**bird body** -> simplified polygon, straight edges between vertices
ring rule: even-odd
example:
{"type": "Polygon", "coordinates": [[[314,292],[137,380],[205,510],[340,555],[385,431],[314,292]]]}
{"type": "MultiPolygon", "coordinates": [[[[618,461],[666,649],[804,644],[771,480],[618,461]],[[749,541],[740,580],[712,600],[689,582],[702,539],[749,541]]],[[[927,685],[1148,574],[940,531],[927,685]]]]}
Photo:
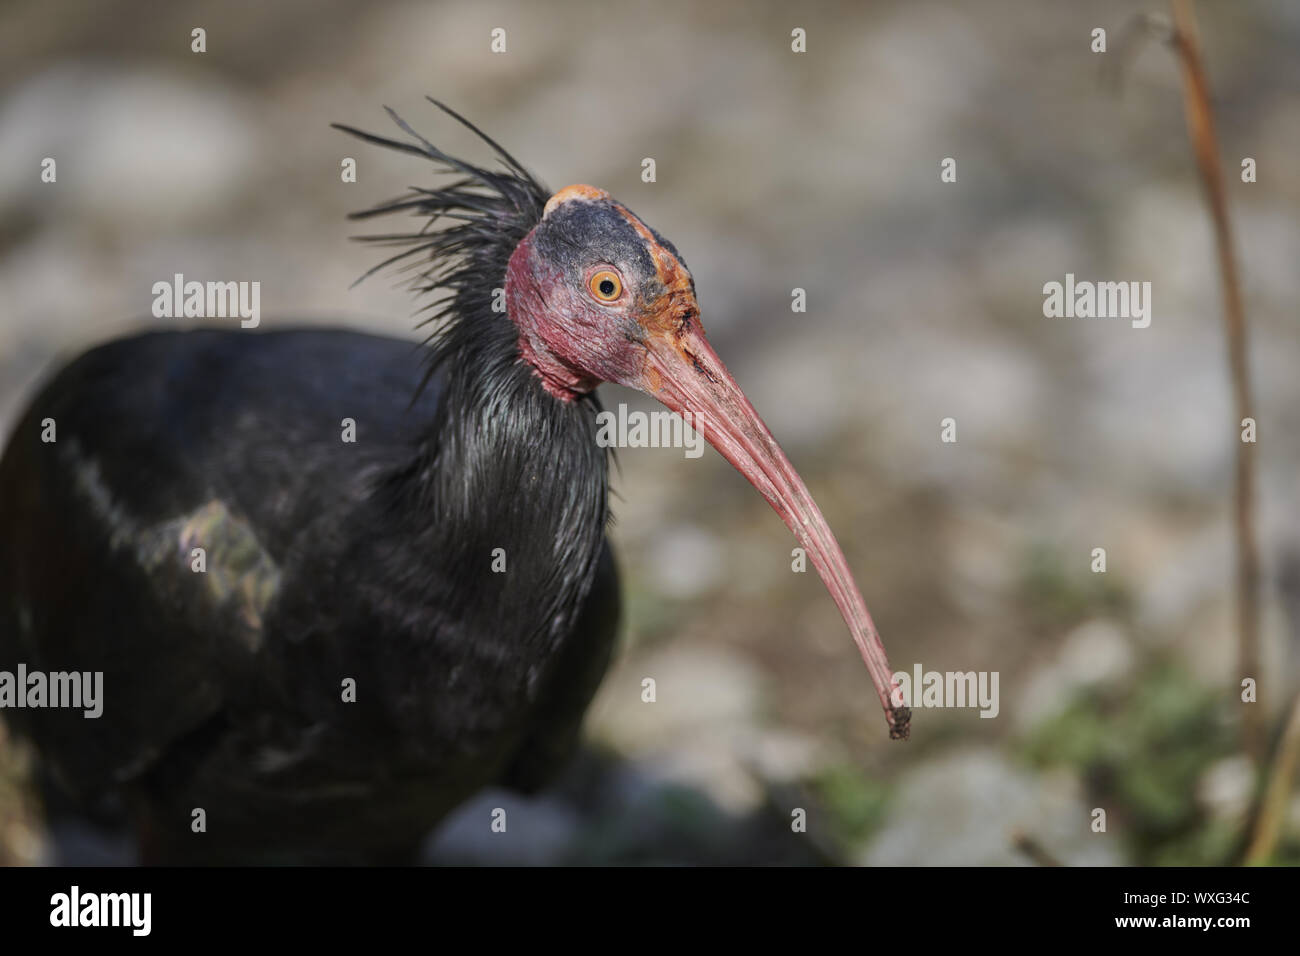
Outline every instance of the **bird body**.
{"type": "Polygon", "coordinates": [[[0,669],[103,672],[102,717],[49,708],[7,713],[19,732],[35,740],[47,773],[83,807],[119,794],[136,817],[149,859],[197,861],[402,859],[449,810],[488,783],[535,789],[558,769],[576,745],[582,716],[609,662],[618,622],[618,584],[604,531],[609,517],[607,451],[598,443],[596,385],[604,380],[640,388],[690,420],[753,483],[797,535],[833,595],[868,666],[893,736],[906,736],[908,721],[873,625],[838,545],[799,477],[703,335],[692,277],[674,246],[603,191],[583,184],[550,194],[503,149],[444,106],[494,149],[501,168],[488,170],[446,155],[393,115],[409,142],[342,128],[366,141],[422,157],[459,178],[441,189],[416,189],[357,217],[408,212],[429,220],[420,230],[364,237],[401,250],[379,265],[415,268],[417,292],[444,294],[428,306],[435,329],[426,346],[341,330],[155,332],[99,346],[61,370],[30,403],[0,461],[0,669]]]}
{"type": "MultiPolygon", "coordinates": [[[[220,836],[213,854],[249,858],[272,832],[280,845],[387,853],[412,844],[445,812],[489,782],[536,787],[574,744],[581,717],[610,657],[619,595],[605,536],[605,453],[593,442],[595,407],[554,403],[531,375],[510,384],[433,379],[412,403],[423,369],[409,342],[343,331],[305,330],[263,333],[201,331],[147,334],[94,349],[70,365],[37,397],[0,464],[0,512],[7,530],[0,565],[5,588],[3,659],[37,669],[103,672],[104,716],[86,720],[78,710],[27,710],[12,717],[37,740],[59,781],[85,798],[116,782],[128,783],[146,818],[185,821],[200,806],[220,836]],[[536,391],[535,418],[482,414],[483,404],[448,392],[467,385],[536,391]],[[57,422],[56,442],[41,442],[40,419],[57,422]],[[356,421],[357,441],[341,441],[342,419],[356,421]],[[507,573],[489,572],[496,548],[505,554],[507,573]],[[205,570],[195,573],[193,549],[202,547],[205,570]]],[[[208,856],[183,826],[184,847],[154,846],[161,858],[208,856]]]]}

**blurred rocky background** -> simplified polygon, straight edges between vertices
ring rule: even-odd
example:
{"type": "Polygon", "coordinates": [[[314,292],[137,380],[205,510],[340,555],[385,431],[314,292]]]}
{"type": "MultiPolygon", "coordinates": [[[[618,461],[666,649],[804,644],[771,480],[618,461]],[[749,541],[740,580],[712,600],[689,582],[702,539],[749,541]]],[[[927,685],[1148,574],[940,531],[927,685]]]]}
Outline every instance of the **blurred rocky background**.
{"type": "MultiPolygon", "coordinates": [[[[1235,441],[1212,233],[1188,144],[1176,60],[1156,41],[1132,53],[1118,88],[1102,75],[1135,11],[1167,12],[1160,2],[825,3],[794,11],[776,3],[252,2],[9,0],[0,10],[0,435],[52,363],[117,334],[182,320],[149,319],[152,283],[172,277],[262,282],[262,329],[326,321],[410,336],[416,302],[384,276],[350,287],[378,252],[350,242],[345,214],[431,180],[419,161],[370,148],[328,128],[333,120],[394,134],[380,105],[389,104],[440,146],[485,162],[485,148],[422,99],[430,93],[468,115],[555,188],[577,181],[603,185],[674,241],[694,272],[710,337],[803,475],[843,545],[899,670],[998,671],[1000,711],[918,710],[910,743],[889,743],[867,674],[819,578],[791,572],[791,538],[763,501],[711,450],[697,461],[663,448],[621,450],[614,531],[625,577],[626,641],[588,720],[589,751],[552,791],[532,799],[488,792],[428,840],[429,862],[1028,864],[1222,863],[1240,859],[1262,783],[1240,746],[1242,707],[1262,709],[1273,741],[1300,683],[1300,374],[1300,174],[1300,4],[1256,0],[1198,4],[1244,281],[1259,432],[1258,524],[1265,575],[1259,703],[1242,705],[1235,662],[1231,488],[1235,441]],[[1153,283],[1153,322],[1044,318],[1042,285],[1065,277],[1153,283]],[[489,834],[488,812],[509,808],[508,836],[489,834]],[[358,159],[358,183],[339,181],[345,156],[358,159]],[[1090,51],[1095,27],[1106,28],[1111,53],[1090,51]],[[57,184],[39,180],[45,156],[57,158],[57,184]],[[1239,181],[1245,156],[1257,160],[1258,183],[1239,181]],[[956,183],[939,181],[943,158],[957,159],[956,183]],[[206,29],[207,53],[191,53],[192,28],[206,29]],[[957,443],[939,441],[945,417],[957,420],[957,443]],[[792,29],[807,30],[807,53],[791,52],[792,29]],[[793,288],[806,289],[807,313],[791,312],[793,288]],[[656,159],[657,182],[641,181],[642,158],[656,159]],[[506,30],[506,53],[489,51],[495,27],[506,30]],[[1096,547],[1107,549],[1107,572],[1090,571],[1096,547]],[[1093,832],[1093,808],[1107,810],[1106,832],[1093,832]],[[641,701],[645,677],[656,680],[656,702],[641,701]]],[[[49,835],[29,779],[30,755],[0,735],[0,862],[130,861],[125,845],[85,831],[49,835]]],[[[1300,801],[1293,796],[1272,860],[1300,863],[1300,801]]],[[[605,402],[651,407],[639,394],[606,388],[605,402]]]]}

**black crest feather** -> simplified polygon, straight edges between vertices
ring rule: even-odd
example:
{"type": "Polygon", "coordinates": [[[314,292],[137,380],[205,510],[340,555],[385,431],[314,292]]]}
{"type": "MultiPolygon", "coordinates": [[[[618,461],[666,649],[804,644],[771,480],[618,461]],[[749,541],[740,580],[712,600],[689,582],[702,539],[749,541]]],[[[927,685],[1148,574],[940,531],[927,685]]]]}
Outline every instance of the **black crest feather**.
{"type": "Polygon", "coordinates": [[[331,126],[373,144],[430,159],[439,173],[460,177],[436,189],[411,187],[404,194],[348,216],[352,220],[365,220],[405,212],[425,221],[417,230],[357,236],[357,240],[401,249],[367,270],[357,282],[390,267],[414,272],[407,285],[415,294],[440,294],[418,311],[427,314],[416,327],[433,326],[424,344],[431,346],[426,384],[442,364],[463,353],[477,340],[492,334],[483,325],[501,326],[505,316],[492,310],[493,290],[503,286],[508,262],[516,246],[540,220],[550,192],[504,148],[467,119],[437,99],[425,98],[478,136],[496,155],[499,168],[489,169],[449,155],[422,136],[388,106],[385,110],[410,141],[395,140],[336,123],[331,126]]]}

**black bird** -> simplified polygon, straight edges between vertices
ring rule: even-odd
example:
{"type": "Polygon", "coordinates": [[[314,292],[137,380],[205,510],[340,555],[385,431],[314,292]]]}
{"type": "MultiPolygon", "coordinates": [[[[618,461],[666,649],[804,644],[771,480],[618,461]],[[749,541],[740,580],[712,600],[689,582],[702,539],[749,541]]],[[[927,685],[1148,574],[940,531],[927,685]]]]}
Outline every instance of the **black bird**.
{"type": "Polygon", "coordinates": [[[537,789],[574,749],[584,712],[609,662],[619,614],[618,580],[607,542],[607,452],[597,442],[595,386],[604,380],[640,388],[673,410],[695,414],[702,434],[757,487],[795,533],[827,584],[866,660],[893,737],[906,736],[910,715],[895,694],[882,646],[840,549],[805,486],[704,337],[691,275],[674,246],[599,188],[571,186],[552,195],[502,148],[454,111],[436,104],[481,137],[498,159],[489,169],[446,155],[389,111],[409,141],[338,127],[371,143],[417,155],[455,179],[438,189],[419,188],[356,217],[411,213],[425,221],[419,230],[365,237],[400,249],[381,266],[413,267],[436,329],[423,350],[399,340],[341,330],[153,332],[105,344],[79,356],[41,390],[15,428],[0,465],[0,673],[103,672],[102,717],[37,705],[28,685],[1,713],[36,745],[45,773],[81,808],[118,800],[137,823],[148,861],[404,860],[434,823],[485,784],[537,789]],[[356,442],[342,441],[343,419],[354,421],[356,442]]]}

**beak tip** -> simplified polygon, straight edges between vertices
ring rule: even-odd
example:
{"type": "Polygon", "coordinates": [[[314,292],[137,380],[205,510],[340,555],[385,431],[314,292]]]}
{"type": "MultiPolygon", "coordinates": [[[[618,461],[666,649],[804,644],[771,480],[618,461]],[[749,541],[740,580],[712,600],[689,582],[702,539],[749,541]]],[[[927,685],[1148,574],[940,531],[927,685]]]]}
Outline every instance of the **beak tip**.
{"type": "Polygon", "coordinates": [[[910,708],[903,706],[891,706],[889,714],[890,726],[890,740],[906,740],[910,738],[910,728],[911,712],[910,708]]]}

